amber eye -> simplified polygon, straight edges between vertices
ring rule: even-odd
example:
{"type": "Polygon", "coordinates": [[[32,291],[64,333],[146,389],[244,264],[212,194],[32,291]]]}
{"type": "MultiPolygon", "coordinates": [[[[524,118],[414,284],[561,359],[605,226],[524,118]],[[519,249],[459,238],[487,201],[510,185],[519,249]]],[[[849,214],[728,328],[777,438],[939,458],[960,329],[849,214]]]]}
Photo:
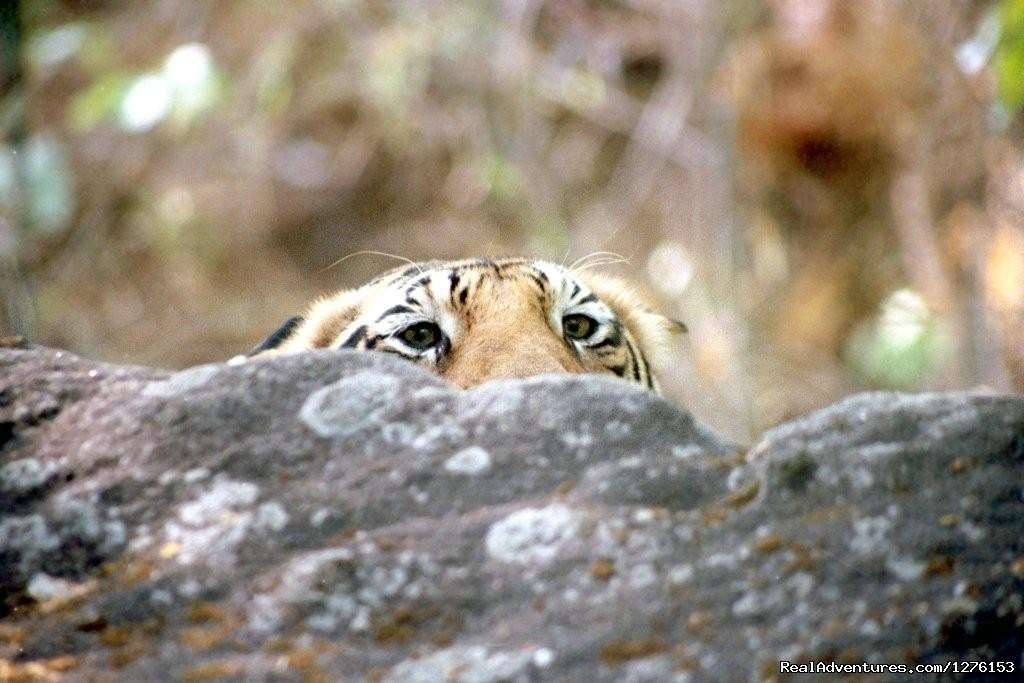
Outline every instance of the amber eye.
{"type": "Polygon", "coordinates": [[[597,330],[597,322],[588,316],[580,314],[566,315],[562,320],[563,331],[566,338],[573,340],[583,340],[591,336],[597,330]]]}
{"type": "Polygon", "coordinates": [[[419,322],[408,327],[400,331],[399,335],[403,342],[412,348],[418,350],[426,350],[438,344],[442,338],[442,333],[439,327],[435,323],[429,322],[419,322]]]}

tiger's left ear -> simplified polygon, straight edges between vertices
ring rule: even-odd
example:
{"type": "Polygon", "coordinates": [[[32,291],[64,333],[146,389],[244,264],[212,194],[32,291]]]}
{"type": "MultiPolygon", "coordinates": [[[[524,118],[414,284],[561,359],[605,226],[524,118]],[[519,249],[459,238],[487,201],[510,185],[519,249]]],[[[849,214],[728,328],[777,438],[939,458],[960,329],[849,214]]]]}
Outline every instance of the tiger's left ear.
{"type": "Polygon", "coordinates": [[[677,349],[676,341],[679,336],[688,332],[688,328],[683,322],[669,318],[648,308],[637,300],[632,312],[624,316],[644,355],[655,369],[663,369],[672,363],[674,353],[677,349]]]}
{"type": "Polygon", "coordinates": [[[673,334],[684,334],[689,332],[687,325],[681,321],[669,318],[665,318],[670,327],[670,332],[673,334]]]}

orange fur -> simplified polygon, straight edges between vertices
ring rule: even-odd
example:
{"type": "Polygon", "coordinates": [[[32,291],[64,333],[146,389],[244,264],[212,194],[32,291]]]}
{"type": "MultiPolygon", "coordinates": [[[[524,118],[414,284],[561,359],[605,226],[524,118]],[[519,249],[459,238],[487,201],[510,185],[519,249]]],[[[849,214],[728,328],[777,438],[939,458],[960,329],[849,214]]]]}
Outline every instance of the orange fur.
{"type": "Polygon", "coordinates": [[[346,348],[384,350],[402,355],[433,370],[460,387],[470,387],[498,378],[519,378],[548,373],[596,373],[618,375],[658,390],[654,369],[664,367],[670,356],[673,336],[686,328],[651,310],[636,290],[620,279],[592,272],[575,272],[551,263],[521,259],[479,259],[417,264],[391,271],[359,288],[342,291],[313,303],[298,326],[278,345],[258,355],[295,352],[317,348],[346,348]],[[439,340],[435,348],[411,349],[402,342],[403,325],[436,324],[439,340]],[[587,316],[596,326],[588,339],[570,339],[563,328],[566,315],[587,316]]]}

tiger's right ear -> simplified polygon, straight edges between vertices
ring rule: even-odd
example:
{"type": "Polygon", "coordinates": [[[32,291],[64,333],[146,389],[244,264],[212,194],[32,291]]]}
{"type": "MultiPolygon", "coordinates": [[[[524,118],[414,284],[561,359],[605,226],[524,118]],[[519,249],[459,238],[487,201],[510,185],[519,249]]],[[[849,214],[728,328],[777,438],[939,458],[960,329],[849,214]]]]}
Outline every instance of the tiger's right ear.
{"type": "Polygon", "coordinates": [[[251,357],[263,352],[274,349],[281,345],[284,341],[290,337],[297,327],[303,323],[305,319],[303,316],[294,316],[285,321],[282,325],[269,335],[246,355],[251,357]]]}

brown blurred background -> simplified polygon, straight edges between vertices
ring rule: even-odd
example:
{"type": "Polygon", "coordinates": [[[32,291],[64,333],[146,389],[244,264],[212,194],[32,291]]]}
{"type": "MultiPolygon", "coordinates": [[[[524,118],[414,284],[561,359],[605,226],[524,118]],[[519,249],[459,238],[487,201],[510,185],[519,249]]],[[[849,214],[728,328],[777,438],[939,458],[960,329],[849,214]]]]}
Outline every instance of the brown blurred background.
{"type": "Polygon", "coordinates": [[[227,358],[245,350],[316,295],[360,282],[397,262],[371,253],[342,258],[368,249],[414,259],[521,254],[570,263],[593,252],[609,252],[605,268],[643,283],[691,328],[668,380],[667,394],[719,429],[741,440],[775,422],[865,388],[934,389],[980,386],[1024,390],[1024,0],[499,0],[439,3],[366,0],[27,0],[3,4],[0,109],[0,330],[97,359],[178,367],[227,358]]]}

